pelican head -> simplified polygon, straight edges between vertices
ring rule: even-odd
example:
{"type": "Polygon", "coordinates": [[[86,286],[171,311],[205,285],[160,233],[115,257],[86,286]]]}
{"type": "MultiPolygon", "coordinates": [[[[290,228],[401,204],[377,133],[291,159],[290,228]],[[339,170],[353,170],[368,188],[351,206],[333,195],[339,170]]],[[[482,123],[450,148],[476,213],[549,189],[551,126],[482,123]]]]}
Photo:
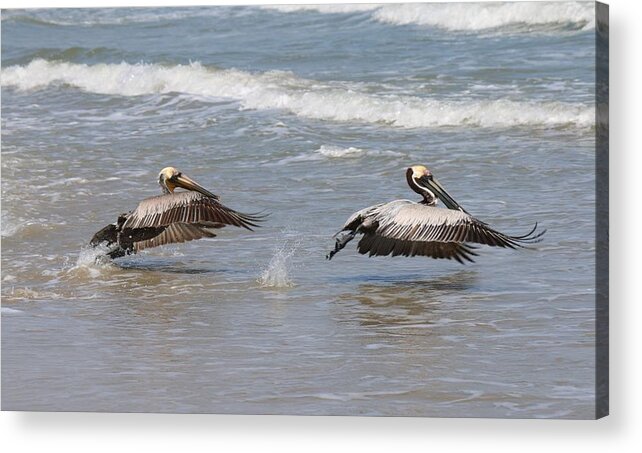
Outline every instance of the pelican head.
{"type": "Polygon", "coordinates": [[[218,199],[218,197],[187,176],[182,174],[179,170],[173,167],[165,167],[160,172],[158,181],[164,193],[169,194],[173,193],[175,188],[179,187],[188,190],[198,192],[208,197],[218,199]]]}
{"type": "Polygon", "coordinates": [[[424,197],[424,203],[431,205],[435,205],[437,200],[441,200],[447,208],[461,211],[467,213],[448,193],[434,177],[431,171],[426,167],[422,165],[415,165],[407,169],[407,181],[410,187],[416,192],[424,197]]]}

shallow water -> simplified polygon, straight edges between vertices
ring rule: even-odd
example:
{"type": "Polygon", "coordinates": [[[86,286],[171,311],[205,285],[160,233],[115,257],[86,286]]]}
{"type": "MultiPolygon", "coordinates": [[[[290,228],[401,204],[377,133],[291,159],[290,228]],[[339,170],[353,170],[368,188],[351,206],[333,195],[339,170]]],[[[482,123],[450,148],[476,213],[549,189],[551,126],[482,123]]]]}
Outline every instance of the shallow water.
{"type": "Polygon", "coordinates": [[[462,5],[190,8],[2,11],[2,403],[5,410],[44,410],[591,418],[594,414],[595,268],[594,38],[593,3],[570,3],[556,8],[512,5],[481,5],[459,22],[451,19],[462,5]],[[477,217],[508,233],[523,234],[537,221],[549,231],[534,251],[481,249],[476,263],[468,265],[418,258],[369,258],[356,254],[353,243],[329,262],[323,259],[334,243],[331,237],[354,210],[382,201],[415,197],[405,184],[404,169],[415,162],[429,165],[454,198],[477,217]],[[266,225],[252,233],[227,227],[214,239],[154,249],[110,263],[95,263],[96,252],[85,248],[90,235],[158,190],[156,172],[173,164],[222,197],[224,204],[243,212],[270,211],[266,225]]]}

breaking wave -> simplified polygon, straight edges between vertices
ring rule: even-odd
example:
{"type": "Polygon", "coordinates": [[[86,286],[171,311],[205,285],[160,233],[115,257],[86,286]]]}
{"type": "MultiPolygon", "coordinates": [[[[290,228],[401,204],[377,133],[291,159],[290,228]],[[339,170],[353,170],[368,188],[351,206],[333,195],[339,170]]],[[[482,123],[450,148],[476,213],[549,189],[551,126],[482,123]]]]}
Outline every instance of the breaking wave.
{"type": "Polygon", "coordinates": [[[526,25],[524,31],[528,31],[533,26],[553,25],[562,26],[570,25],[578,29],[586,30],[594,28],[595,24],[594,4],[587,2],[521,2],[499,3],[491,3],[411,4],[389,5],[375,11],[374,18],[379,21],[396,25],[416,24],[436,27],[454,31],[478,31],[518,25],[526,25]]]}
{"type": "MultiPolygon", "coordinates": [[[[371,18],[379,22],[394,25],[410,25],[429,26],[452,31],[479,31],[508,27],[508,32],[532,31],[532,27],[563,28],[569,27],[576,30],[586,30],[595,28],[595,15],[594,4],[590,2],[489,2],[485,3],[420,3],[398,4],[331,4],[309,5],[264,5],[259,8],[274,10],[285,13],[312,11],[323,14],[340,14],[369,13],[371,18]]],[[[171,22],[186,19],[205,17],[225,18],[230,16],[250,14],[255,7],[237,8],[213,7],[189,7],[187,8],[121,8],[69,9],[63,17],[53,9],[3,11],[2,20],[20,21],[61,26],[121,25],[135,23],[146,23],[171,22]]]]}
{"type": "Polygon", "coordinates": [[[364,92],[356,85],[345,82],[324,82],[299,78],[290,72],[276,71],[253,73],[230,69],[206,68],[199,63],[169,66],[154,64],[101,64],[91,65],[49,61],[37,59],[24,66],[11,66],[2,70],[2,86],[25,90],[42,89],[52,85],[67,85],[92,93],[126,96],[172,93],[182,93],[201,98],[227,98],[239,101],[242,109],[280,109],[305,118],[343,122],[357,122],[379,124],[405,128],[426,128],[444,126],[510,127],[515,126],[545,126],[549,127],[572,126],[584,128],[594,126],[594,107],[581,104],[554,102],[511,101],[506,99],[492,100],[445,100],[393,94],[379,95],[364,92]]]}
{"type": "Polygon", "coordinates": [[[385,5],[380,4],[309,4],[293,5],[264,5],[259,8],[273,10],[281,12],[288,13],[306,11],[312,11],[327,14],[347,14],[359,12],[376,10],[385,6],[385,5]]]}
{"type": "Polygon", "coordinates": [[[509,27],[511,31],[532,31],[532,27],[570,27],[577,30],[586,30],[595,28],[595,13],[594,4],[589,2],[489,2],[487,3],[432,3],[386,4],[305,5],[269,5],[264,7],[284,12],[311,11],[326,14],[351,13],[372,11],[371,17],[380,22],[395,25],[412,25],[430,26],[453,31],[478,31],[509,27]]]}

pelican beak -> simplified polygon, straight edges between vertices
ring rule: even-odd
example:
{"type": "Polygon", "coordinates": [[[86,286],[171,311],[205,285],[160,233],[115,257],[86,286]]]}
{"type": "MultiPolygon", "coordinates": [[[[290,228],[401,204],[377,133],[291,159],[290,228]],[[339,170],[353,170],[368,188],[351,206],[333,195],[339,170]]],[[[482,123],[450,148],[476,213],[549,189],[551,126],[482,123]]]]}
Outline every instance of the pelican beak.
{"type": "Polygon", "coordinates": [[[444,204],[448,208],[454,210],[458,210],[468,214],[468,212],[456,202],[437,180],[431,175],[421,177],[419,180],[424,186],[435,194],[444,204]]]}
{"type": "Polygon", "coordinates": [[[177,187],[180,187],[189,190],[195,191],[212,198],[216,199],[220,198],[218,196],[212,193],[190,178],[186,176],[181,174],[181,175],[176,177],[174,181],[177,187]]]}

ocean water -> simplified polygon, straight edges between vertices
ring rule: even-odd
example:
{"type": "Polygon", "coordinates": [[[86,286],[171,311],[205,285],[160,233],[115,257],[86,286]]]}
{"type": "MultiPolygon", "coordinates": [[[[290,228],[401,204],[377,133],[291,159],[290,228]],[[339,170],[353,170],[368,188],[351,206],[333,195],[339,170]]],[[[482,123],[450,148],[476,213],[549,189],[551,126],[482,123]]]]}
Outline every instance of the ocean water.
{"type": "Polygon", "coordinates": [[[595,16],[592,2],[524,3],[8,10],[2,10],[2,406],[4,410],[120,411],[437,416],[445,417],[592,418],[595,410],[595,16]],[[417,163],[428,165],[456,200],[477,217],[510,234],[524,234],[537,221],[548,232],[535,250],[481,249],[477,262],[467,265],[424,258],[368,258],[355,252],[355,241],[328,263],[323,257],[333,246],[332,236],[353,211],[395,198],[417,198],[405,185],[404,169],[417,163]],[[97,251],[86,248],[91,235],[148,196],[158,194],[157,172],[173,164],[220,196],[226,205],[244,212],[269,211],[268,222],[254,233],[226,227],[217,238],[158,248],[110,263],[96,262],[97,251]]]}

